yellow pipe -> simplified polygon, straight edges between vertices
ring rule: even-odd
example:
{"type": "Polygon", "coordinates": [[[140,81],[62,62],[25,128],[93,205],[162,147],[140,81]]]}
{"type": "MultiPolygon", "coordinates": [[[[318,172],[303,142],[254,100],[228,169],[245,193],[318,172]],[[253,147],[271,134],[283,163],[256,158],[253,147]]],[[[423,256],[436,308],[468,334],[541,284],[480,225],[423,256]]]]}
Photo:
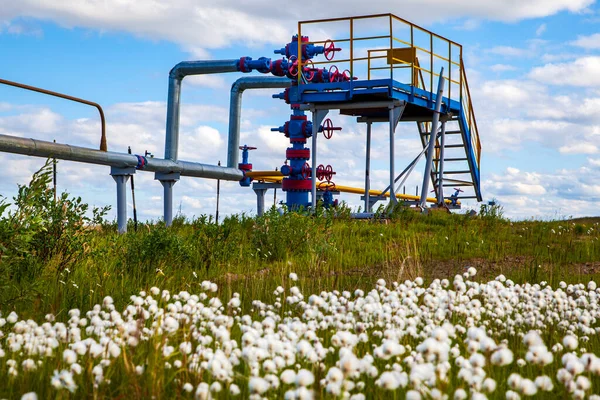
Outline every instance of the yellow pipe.
{"type": "Polygon", "coordinates": [[[283,177],[282,173],[279,171],[250,171],[245,173],[245,176],[248,177],[256,179],[261,178],[279,177],[283,177]]]}
{"type": "MultiPolygon", "coordinates": [[[[364,189],[347,186],[339,185],[336,184],[335,187],[336,190],[341,192],[355,194],[364,195],[365,191],[364,189]]],[[[270,175],[272,176],[261,175],[259,179],[263,181],[275,183],[281,183],[283,176],[280,172],[276,171],[271,171],[280,175],[270,175]]],[[[420,196],[401,194],[396,194],[396,198],[404,200],[416,201],[420,200],[420,196]]],[[[378,190],[370,190],[369,192],[370,196],[382,196],[382,191],[378,190]]],[[[433,198],[428,198],[425,200],[429,203],[437,203],[437,199],[433,198]]],[[[254,171],[246,173],[247,177],[254,172],[265,173],[270,171],[254,171]]],[[[390,196],[389,191],[384,194],[385,198],[390,196]]],[[[450,200],[446,199],[445,202],[447,204],[451,204],[450,200]]],[[[457,204],[461,204],[458,201],[457,204]]]]}

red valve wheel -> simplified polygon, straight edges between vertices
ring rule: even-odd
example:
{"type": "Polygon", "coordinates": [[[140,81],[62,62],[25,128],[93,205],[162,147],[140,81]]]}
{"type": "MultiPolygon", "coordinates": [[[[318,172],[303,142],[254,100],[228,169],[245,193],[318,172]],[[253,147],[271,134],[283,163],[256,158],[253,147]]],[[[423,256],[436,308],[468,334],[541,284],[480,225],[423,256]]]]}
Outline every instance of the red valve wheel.
{"type": "Polygon", "coordinates": [[[309,60],[306,61],[303,67],[303,71],[306,73],[308,73],[307,80],[310,81],[314,78],[316,70],[314,66],[314,65],[313,61],[309,59],[309,60]]]}
{"type": "Polygon", "coordinates": [[[296,56],[292,56],[288,59],[291,64],[288,69],[289,74],[293,77],[297,77],[298,73],[298,65],[297,58],[296,56]]]}
{"type": "Polygon", "coordinates": [[[341,48],[336,48],[334,43],[332,40],[328,39],[324,44],[324,55],[326,59],[330,61],[333,60],[334,56],[335,56],[335,52],[341,51],[341,48]]]}
{"type": "Polygon", "coordinates": [[[339,74],[339,70],[337,66],[336,65],[332,65],[329,69],[329,80],[331,83],[337,81],[337,79],[339,74]]]}
{"type": "Polygon", "coordinates": [[[347,69],[341,73],[341,77],[343,81],[350,81],[351,79],[351,74],[349,70],[347,69]]]}
{"type": "Polygon", "coordinates": [[[332,180],[334,172],[333,173],[333,169],[331,165],[327,165],[327,166],[325,169],[325,176],[327,181],[329,182],[332,180]]]}
{"type": "Polygon", "coordinates": [[[303,167],[302,166],[301,174],[304,179],[307,179],[311,177],[312,173],[310,164],[306,163],[305,163],[303,167]]]}
{"type": "Polygon", "coordinates": [[[333,135],[334,129],[333,122],[328,118],[324,121],[323,126],[323,134],[326,139],[331,139],[333,135]]]}
{"type": "Polygon", "coordinates": [[[459,192],[465,192],[459,188],[455,188],[453,189],[459,192]]]}
{"type": "Polygon", "coordinates": [[[325,166],[322,164],[320,164],[317,168],[316,176],[319,181],[323,181],[325,178],[325,166]]]}

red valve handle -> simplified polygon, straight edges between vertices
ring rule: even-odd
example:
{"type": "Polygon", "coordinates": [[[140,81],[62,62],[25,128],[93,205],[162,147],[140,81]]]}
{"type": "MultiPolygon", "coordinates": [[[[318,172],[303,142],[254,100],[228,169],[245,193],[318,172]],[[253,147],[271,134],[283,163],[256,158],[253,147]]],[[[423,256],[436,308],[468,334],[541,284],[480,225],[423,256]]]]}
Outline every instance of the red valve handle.
{"type": "Polygon", "coordinates": [[[325,169],[325,176],[327,181],[329,182],[332,180],[333,174],[334,174],[333,169],[331,165],[327,165],[327,166],[325,169]]]}
{"type": "Polygon", "coordinates": [[[328,118],[324,121],[323,126],[323,134],[326,139],[331,139],[333,135],[333,121],[332,123],[331,119],[328,118]]]}
{"type": "Polygon", "coordinates": [[[298,73],[298,65],[297,58],[296,56],[292,56],[288,59],[291,63],[288,69],[289,74],[293,77],[297,77],[298,73]]]}
{"type": "Polygon", "coordinates": [[[317,168],[316,176],[319,181],[323,181],[325,177],[325,168],[323,164],[320,164],[317,168]]]}
{"type": "Polygon", "coordinates": [[[332,65],[329,69],[329,80],[331,83],[337,81],[338,76],[339,74],[339,70],[337,66],[336,65],[332,65]],[[335,72],[334,70],[335,68],[335,72]]]}
{"type": "Polygon", "coordinates": [[[332,40],[328,39],[324,44],[324,55],[326,59],[330,61],[334,59],[335,53],[342,50],[341,48],[336,48],[334,43],[332,40]]]}
{"type": "Polygon", "coordinates": [[[310,164],[306,163],[305,163],[303,167],[302,166],[301,174],[304,179],[309,179],[307,178],[311,177],[312,173],[310,164]]]}
{"type": "Polygon", "coordinates": [[[309,60],[306,61],[303,67],[303,70],[305,73],[308,72],[308,75],[307,80],[310,81],[314,78],[316,70],[314,66],[314,65],[313,61],[309,59],[309,60]]]}
{"type": "Polygon", "coordinates": [[[340,131],[343,129],[340,127],[335,127],[332,122],[331,119],[327,118],[323,123],[322,127],[322,131],[325,138],[327,139],[331,139],[334,131],[340,131]]]}
{"type": "Polygon", "coordinates": [[[351,74],[349,70],[347,69],[342,72],[341,77],[343,81],[350,81],[351,79],[350,74],[351,74]]]}
{"type": "Polygon", "coordinates": [[[453,189],[459,192],[465,192],[459,188],[455,188],[453,189]]]}

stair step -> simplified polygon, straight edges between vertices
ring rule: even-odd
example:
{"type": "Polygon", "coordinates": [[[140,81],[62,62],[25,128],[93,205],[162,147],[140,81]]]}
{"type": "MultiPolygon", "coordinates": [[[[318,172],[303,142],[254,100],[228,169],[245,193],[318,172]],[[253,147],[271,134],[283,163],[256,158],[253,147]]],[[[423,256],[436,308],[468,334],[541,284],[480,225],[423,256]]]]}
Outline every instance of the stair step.
{"type": "MultiPolygon", "coordinates": [[[[445,133],[446,135],[450,135],[461,134],[461,131],[446,131],[445,133]]],[[[420,135],[425,136],[431,135],[430,134],[430,132],[425,132],[420,135]]]]}
{"type": "MultiPolygon", "coordinates": [[[[452,144],[450,145],[445,145],[444,148],[464,148],[464,144],[452,144]]],[[[439,148],[442,146],[435,146],[435,148],[439,148]]]]}
{"type": "Polygon", "coordinates": [[[467,184],[468,183],[464,183],[458,184],[459,183],[456,183],[452,184],[444,184],[443,187],[456,187],[471,186],[475,186],[471,183],[467,184]]]}
{"type": "Polygon", "coordinates": [[[460,196],[462,197],[458,197],[457,200],[472,199],[477,199],[477,196],[460,196]]]}
{"type": "MultiPolygon", "coordinates": [[[[446,158],[445,157],[444,162],[453,162],[464,161],[468,161],[468,159],[466,158],[446,158]]],[[[434,158],[433,161],[439,162],[441,160],[438,158],[434,158]]]]}
{"type": "Polygon", "coordinates": [[[469,174],[472,172],[469,170],[461,170],[457,171],[444,171],[444,174],[452,175],[453,174],[469,174]]]}

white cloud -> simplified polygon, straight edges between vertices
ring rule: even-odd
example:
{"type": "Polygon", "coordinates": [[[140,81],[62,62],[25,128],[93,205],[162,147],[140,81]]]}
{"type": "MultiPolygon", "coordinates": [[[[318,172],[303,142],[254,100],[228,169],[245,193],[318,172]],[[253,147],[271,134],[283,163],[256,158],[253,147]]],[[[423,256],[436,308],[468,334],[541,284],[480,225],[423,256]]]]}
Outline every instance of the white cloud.
{"type": "Polygon", "coordinates": [[[588,36],[578,36],[578,39],[570,43],[575,46],[580,47],[587,49],[592,50],[600,49],[600,33],[596,33],[588,36]]]}
{"type": "MultiPolygon", "coordinates": [[[[483,188],[487,198],[496,198],[503,206],[508,216],[512,218],[529,218],[533,216],[543,218],[564,218],[569,216],[580,217],[584,216],[597,215],[597,210],[600,205],[600,187],[597,183],[597,178],[587,165],[577,169],[562,169],[547,173],[528,172],[508,167],[504,173],[491,175],[483,181],[483,188]]],[[[590,158],[588,166],[594,166],[594,162],[590,158]]]]}
{"type": "Polygon", "coordinates": [[[535,68],[530,72],[529,77],[537,81],[550,85],[564,85],[586,87],[600,86],[600,57],[597,56],[581,57],[572,62],[555,64],[548,64],[544,66],[535,68]]]}
{"type": "Polygon", "coordinates": [[[566,145],[559,148],[560,153],[567,154],[594,154],[598,153],[598,147],[591,143],[576,143],[574,144],[566,145]]]}
{"type": "Polygon", "coordinates": [[[491,54],[503,56],[508,57],[519,57],[527,55],[527,50],[511,46],[496,46],[487,50],[487,52],[491,54]]]}
{"type": "MultiPolygon", "coordinates": [[[[205,0],[149,0],[143,3],[131,0],[94,0],[90,1],[68,0],[59,1],[47,0],[22,0],[3,4],[0,14],[0,19],[7,21],[20,17],[50,20],[67,27],[83,27],[106,31],[124,31],[152,39],[165,39],[187,46],[201,46],[202,51],[227,46],[238,41],[248,45],[271,43],[284,43],[295,29],[295,21],[315,18],[314,10],[323,8],[322,1],[308,0],[301,3],[276,3],[266,0],[258,0],[251,2],[242,2],[227,0],[216,3],[205,0]]],[[[422,23],[432,23],[461,18],[511,21],[548,16],[562,11],[583,12],[595,0],[549,0],[511,1],[484,0],[477,2],[466,0],[445,1],[441,0],[406,0],[401,7],[402,17],[422,23]]],[[[391,9],[388,0],[374,0],[369,2],[336,0],[328,3],[329,17],[394,12],[400,13],[400,9],[391,9]]]]}
{"type": "Polygon", "coordinates": [[[491,71],[499,73],[503,72],[514,71],[518,69],[514,66],[505,64],[495,64],[490,67],[490,69],[491,71]]]}
{"type": "Polygon", "coordinates": [[[184,82],[196,86],[209,88],[214,89],[223,89],[227,87],[225,80],[222,76],[217,75],[213,74],[207,75],[195,75],[187,77],[184,82]]]}

